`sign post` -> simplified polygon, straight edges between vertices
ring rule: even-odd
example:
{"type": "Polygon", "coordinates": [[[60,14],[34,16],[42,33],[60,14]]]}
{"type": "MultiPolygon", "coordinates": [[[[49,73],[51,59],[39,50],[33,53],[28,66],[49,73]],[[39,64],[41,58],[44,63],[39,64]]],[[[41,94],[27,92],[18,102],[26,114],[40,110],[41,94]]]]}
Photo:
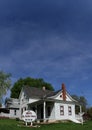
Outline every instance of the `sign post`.
{"type": "Polygon", "coordinates": [[[27,110],[23,112],[23,117],[21,118],[25,121],[26,125],[26,127],[28,122],[32,124],[31,125],[32,127],[33,123],[37,118],[37,116],[35,112],[31,110],[27,110]]]}

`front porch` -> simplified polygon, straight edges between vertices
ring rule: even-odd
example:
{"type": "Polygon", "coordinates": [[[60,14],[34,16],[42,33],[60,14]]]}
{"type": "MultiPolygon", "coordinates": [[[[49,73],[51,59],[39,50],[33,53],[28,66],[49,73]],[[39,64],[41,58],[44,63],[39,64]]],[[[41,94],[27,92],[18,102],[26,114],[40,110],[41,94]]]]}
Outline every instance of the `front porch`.
{"type": "Polygon", "coordinates": [[[83,124],[83,116],[84,112],[82,112],[82,108],[81,105],[77,104],[77,107],[75,106],[75,119],[79,121],[79,122],[83,124]],[[79,112],[78,110],[79,108],[79,112]],[[77,108],[77,111],[76,109],[77,108]]]}
{"type": "Polygon", "coordinates": [[[44,122],[49,121],[55,119],[55,113],[54,106],[54,102],[48,101],[40,101],[30,104],[28,104],[28,109],[31,110],[35,111],[35,112],[37,115],[37,120],[40,121],[44,122]]]}

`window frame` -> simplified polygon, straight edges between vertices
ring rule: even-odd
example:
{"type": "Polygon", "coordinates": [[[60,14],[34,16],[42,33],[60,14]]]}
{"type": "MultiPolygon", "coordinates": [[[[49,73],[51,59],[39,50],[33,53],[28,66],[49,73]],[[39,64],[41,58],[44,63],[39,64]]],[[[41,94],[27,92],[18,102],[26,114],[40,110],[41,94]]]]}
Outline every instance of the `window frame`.
{"type": "Polygon", "coordinates": [[[64,106],[62,104],[60,107],[60,116],[63,116],[64,114],[64,106]]]}
{"type": "Polygon", "coordinates": [[[68,115],[72,115],[72,106],[68,106],[68,115]]]}

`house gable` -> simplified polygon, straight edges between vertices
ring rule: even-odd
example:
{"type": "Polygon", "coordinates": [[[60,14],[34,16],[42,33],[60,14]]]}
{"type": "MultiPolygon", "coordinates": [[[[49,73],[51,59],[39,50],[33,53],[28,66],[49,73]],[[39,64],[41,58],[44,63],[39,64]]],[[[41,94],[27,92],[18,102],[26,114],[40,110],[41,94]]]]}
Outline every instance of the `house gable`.
{"type": "Polygon", "coordinates": [[[30,97],[28,93],[27,94],[28,89],[27,91],[23,88],[21,91],[19,98],[22,105],[22,103],[31,103],[35,102],[39,100],[38,98],[34,96],[34,98],[32,95],[32,98],[30,94],[30,97]]]}
{"type": "Polygon", "coordinates": [[[78,102],[72,98],[66,90],[65,85],[63,83],[62,86],[61,90],[58,91],[53,94],[54,95],[49,96],[50,99],[59,100],[59,101],[72,102],[78,102]]]}
{"type": "MultiPolygon", "coordinates": [[[[55,99],[59,100],[63,100],[62,91],[57,95],[56,94],[55,99]]],[[[73,100],[69,94],[67,92],[66,94],[66,101],[73,101],[73,100]]]]}
{"type": "MultiPolygon", "coordinates": [[[[48,97],[51,99],[54,99],[63,101],[62,90],[61,91],[56,94],[56,95],[48,97]]],[[[66,101],[75,101],[70,95],[66,92],[66,101]]]]}

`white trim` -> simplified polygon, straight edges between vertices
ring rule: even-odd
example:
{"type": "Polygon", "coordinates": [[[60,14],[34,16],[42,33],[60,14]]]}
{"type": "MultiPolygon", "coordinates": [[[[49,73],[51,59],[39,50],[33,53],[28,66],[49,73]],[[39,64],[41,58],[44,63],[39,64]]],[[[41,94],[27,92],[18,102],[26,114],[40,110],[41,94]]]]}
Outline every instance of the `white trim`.
{"type": "MultiPolygon", "coordinates": [[[[60,95],[62,94],[62,90],[60,91],[56,94],[56,95],[48,97],[50,99],[55,99],[60,95]]],[[[72,101],[77,102],[75,103],[79,102],[77,101],[71,97],[69,93],[67,92],[66,91],[66,96],[72,101]]],[[[63,100],[63,99],[62,98],[62,100],[63,100]]],[[[66,100],[67,102],[67,99],[66,100]]]]}

